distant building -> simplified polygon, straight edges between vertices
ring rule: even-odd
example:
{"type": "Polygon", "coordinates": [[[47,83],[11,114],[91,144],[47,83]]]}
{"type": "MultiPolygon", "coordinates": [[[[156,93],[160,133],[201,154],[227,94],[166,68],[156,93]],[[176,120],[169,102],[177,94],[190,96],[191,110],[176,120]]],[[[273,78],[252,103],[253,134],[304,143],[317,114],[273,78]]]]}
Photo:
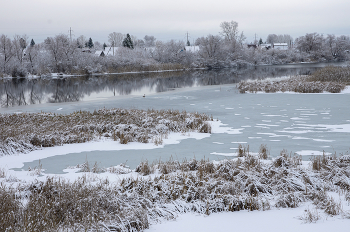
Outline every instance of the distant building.
{"type": "Polygon", "coordinates": [[[91,50],[88,48],[82,48],[81,50],[82,52],[91,53],[91,50]]]}
{"type": "Polygon", "coordinates": [[[188,52],[197,53],[199,50],[199,46],[185,46],[184,50],[188,52]]]}
{"type": "Polygon", "coordinates": [[[247,44],[248,49],[249,48],[253,48],[256,49],[257,47],[257,45],[255,44],[247,44]]]}
{"type": "Polygon", "coordinates": [[[119,47],[105,47],[105,49],[103,50],[99,50],[95,52],[95,55],[100,56],[111,56],[116,55],[117,51],[118,51],[119,47]]]}
{"type": "Polygon", "coordinates": [[[274,49],[284,50],[288,50],[288,43],[274,43],[273,46],[274,49]]]}
{"type": "Polygon", "coordinates": [[[259,45],[261,49],[266,49],[267,50],[271,48],[273,46],[270,44],[261,44],[259,45]]]}
{"type": "Polygon", "coordinates": [[[98,56],[104,57],[105,56],[104,51],[99,50],[95,52],[95,55],[98,56]]]}

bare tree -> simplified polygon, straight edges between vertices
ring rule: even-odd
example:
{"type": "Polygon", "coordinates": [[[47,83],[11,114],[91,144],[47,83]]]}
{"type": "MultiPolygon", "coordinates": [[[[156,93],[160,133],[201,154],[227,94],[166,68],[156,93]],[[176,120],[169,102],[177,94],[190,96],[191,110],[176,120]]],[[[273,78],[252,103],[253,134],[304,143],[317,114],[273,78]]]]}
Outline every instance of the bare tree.
{"type": "Polygon", "coordinates": [[[234,21],[228,22],[225,21],[220,24],[222,31],[219,33],[224,37],[227,48],[232,52],[235,52],[239,50],[243,47],[243,43],[246,38],[243,32],[239,32],[238,27],[238,23],[234,21]]]}
{"type": "Polygon", "coordinates": [[[33,75],[34,69],[34,65],[37,61],[37,59],[39,52],[40,46],[38,45],[32,45],[34,46],[29,46],[27,50],[26,49],[26,54],[28,61],[29,59],[30,65],[30,73],[32,73],[33,75]]]}
{"type": "Polygon", "coordinates": [[[345,58],[346,51],[349,51],[350,49],[350,37],[348,36],[343,35],[338,37],[337,37],[335,41],[334,53],[334,57],[341,60],[345,58]]]}
{"type": "Polygon", "coordinates": [[[46,50],[50,53],[54,61],[56,69],[57,72],[63,71],[65,64],[69,63],[71,60],[71,56],[74,52],[74,47],[70,41],[67,35],[61,34],[59,35],[54,36],[56,37],[48,37],[45,41],[45,46],[46,50]]]}
{"type": "Polygon", "coordinates": [[[6,73],[7,70],[6,69],[7,65],[11,59],[14,55],[13,45],[11,41],[6,35],[2,34],[0,37],[0,56],[3,73],[6,73]]]}
{"type": "Polygon", "coordinates": [[[121,33],[113,32],[108,35],[108,40],[111,45],[112,48],[113,46],[113,56],[114,54],[114,47],[120,47],[122,46],[122,42],[124,38],[124,35],[121,33]]]}
{"type": "Polygon", "coordinates": [[[26,48],[28,44],[28,37],[25,35],[21,36],[17,35],[15,35],[13,41],[12,40],[14,52],[16,57],[20,63],[20,65],[22,65],[24,56],[24,51],[26,48]]]}
{"type": "Polygon", "coordinates": [[[87,38],[83,35],[82,35],[78,37],[77,40],[77,44],[78,48],[82,48],[85,47],[86,41],[87,43],[87,38]]]}
{"type": "Polygon", "coordinates": [[[296,39],[295,44],[296,42],[296,46],[299,51],[303,51],[308,53],[313,52],[320,51],[322,48],[324,41],[323,35],[321,35],[317,33],[309,33],[311,34],[307,34],[296,39]]]}
{"type": "Polygon", "coordinates": [[[220,37],[218,36],[210,35],[210,33],[207,37],[203,37],[199,38],[196,40],[196,44],[198,44],[200,48],[200,53],[199,53],[202,58],[216,58],[220,55],[221,51],[221,43],[222,41],[220,37]]]}
{"type": "Polygon", "coordinates": [[[282,35],[283,34],[278,35],[274,34],[269,34],[267,37],[266,42],[269,43],[273,44],[276,43],[289,43],[294,40],[293,39],[290,35],[286,34],[282,35]]]}

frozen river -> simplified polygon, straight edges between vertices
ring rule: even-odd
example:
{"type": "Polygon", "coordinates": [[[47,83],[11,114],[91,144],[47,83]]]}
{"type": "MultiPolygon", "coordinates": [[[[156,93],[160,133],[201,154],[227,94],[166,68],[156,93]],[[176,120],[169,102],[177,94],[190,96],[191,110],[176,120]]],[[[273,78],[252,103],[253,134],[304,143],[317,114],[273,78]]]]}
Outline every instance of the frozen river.
{"type": "MultiPolygon", "coordinates": [[[[36,112],[41,111],[48,112],[67,113],[78,110],[92,110],[104,107],[108,108],[167,109],[174,109],[199,112],[208,114],[219,120],[230,128],[223,133],[214,133],[210,136],[199,140],[191,138],[185,139],[179,143],[167,145],[161,148],[135,150],[130,146],[125,150],[102,151],[98,149],[92,151],[69,153],[39,160],[48,173],[63,173],[63,168],[83,163],[86,159],[91,163],[97,161],[102,168],[125,163],[134,169],[141,160],[146,159],[150,162],[160,159],[164,161],[172,157],[179,160],[195,158],[199,159],[204,157],[211,160],[219,160],[234,156],[239,144],[249,146],[251,152],[257,152],[261,144],[266,144],[270,151],[271,156],[276,156],[285,148],[288,152],[302,154],[305,160],[309,159],[311,155],[318,155],[324,153],[347,153],[350,148],[350,107],[350,93],[336,94],[297,94],[291,93],[259,94],[239,94],[234,80],[229,83],[220,83],[213,85],[201,85],[197,78],[197,84],[181,88],[172,88],[172,91],[149,91],[145,93],[140,91],[136,94],[89,97],[81,101],[19,105],[0,109],[4,113],[23,112],[36,112]],[[146,97],[141,96],[146,93],[146,97]]],[[[38,160],[25,163],[21,169],[28,170],[29,166],[33,167],[38,165],[38,160]]],[[[230,81],[230,76],[223,78],[230,81]]]]}

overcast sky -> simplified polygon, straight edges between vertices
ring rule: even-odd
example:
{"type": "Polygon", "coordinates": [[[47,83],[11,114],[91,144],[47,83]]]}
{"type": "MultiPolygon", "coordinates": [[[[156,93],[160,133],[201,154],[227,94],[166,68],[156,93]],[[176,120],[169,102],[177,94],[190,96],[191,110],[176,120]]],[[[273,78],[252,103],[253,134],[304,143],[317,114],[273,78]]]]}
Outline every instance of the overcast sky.
{"type": "Polygon", "coordinates": [[[190,34],[190,42],[199,37],[211,34],[217,35],[220,30],[220,23],[224,21],[235,21],[239,23],[239,30],[244,32],[248,42],[253,41],[256,33],[257,38],[261,38],[265,41],[268,34],[289,34],[294,38],[309,33],[316,32],[324,34],[350,35],[350,0],[298,0],[292,1],[270,0],[178,0],[174,1],[154,0],[70,0],[53,1],[49,0],[2,0],[0,8],[0,33],[11,37],[16,34],[27,34],[30,39],[34,38],[35,42],[42,42],[47,36],[54,36],[61,33],[67,34],[71,26],[75,38],[81,35],[91,37],[94,41],[107,42],[109,33],[114,32],[129,33],[142,39],[146,35],[154,35],[157,39],[165,41],[172,39],[185,40],[186,32],[190,34]]]}

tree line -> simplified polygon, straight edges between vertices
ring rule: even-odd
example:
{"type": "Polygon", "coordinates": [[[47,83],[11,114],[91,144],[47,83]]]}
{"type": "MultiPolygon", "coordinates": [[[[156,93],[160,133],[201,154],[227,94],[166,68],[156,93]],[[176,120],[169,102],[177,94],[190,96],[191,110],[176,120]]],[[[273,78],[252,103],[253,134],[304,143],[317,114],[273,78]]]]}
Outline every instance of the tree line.
{"type": "Polygon", "coordinates": [[[222,22],[220,26],[221,32],[217,35],[209,35],[198,38],[195,42],[195,48],[186,51],[185,45],[190,45],[189,41],[181,41],[171,40],[166,42],[158,40],[153,36],[146,35],[142,40],[131,35],[114,32],[108,35],[108,44],[88,39],[83,35],[71,40],[66,34],[61,34],[51,37],[47,37],[44,42],[36,44],[33,39],[29,42],[29,38],[25,35],[15,35],[12,39],[4,34],[0,35],[0,76],[24,77],[30,75],[44,76],[53,73],[78,74],[105,73],[136,71],[151,71],[169,69],[186,69],[202,67],[211,68],[244,67],[265,64],[279,64],[307,62],[341,61],[350,59],[350,36],[323,35],[318,33],[308,33],[293,40],[290,35],[281,35],[271,34],[267,36],[265,43],[287,43],[289,49],[283,50],[262,48],[263,40],[254,41],[254,46],[248,47],[244,33],[238,29],[238,22],[233,21],[229,22],[222,22]],[[113,47],[113,54],[102,56],[95,51],[103,51],[107,47],[113,47]]]}

